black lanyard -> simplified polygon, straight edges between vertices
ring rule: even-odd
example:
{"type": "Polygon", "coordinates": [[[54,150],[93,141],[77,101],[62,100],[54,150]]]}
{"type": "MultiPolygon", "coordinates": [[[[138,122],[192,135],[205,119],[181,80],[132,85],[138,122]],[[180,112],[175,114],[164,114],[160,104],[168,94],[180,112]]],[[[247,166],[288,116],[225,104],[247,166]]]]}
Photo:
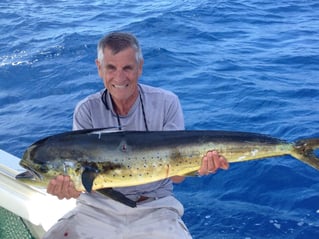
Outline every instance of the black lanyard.
{"type": "MultiPolygon", "coordinates": [[[[141,104],[142,111],[143,115],[144,123],[146,131],[149,131],[148,126],[146,119],[146,116],[144,106],[143,100],[141,95],[139,91],[139,96],[141,104]]],[[[105,106],[106,110],[110,111],[110,106],[109,108],[107,101],[107,95],[108,91],[109,90],[105,89],[101,97],[101,99],[103,103],[105,106]]],[[[118,125],[118,129],[121,130],[122,130],[122,127],[120,118],[119,114],[115,111],[117,119],[118,125]]],[[[110,94],[111,101],[113,102],[112,97],[110,94]]],[[[139,87],[141,91],[141,87],[139,85],[139,87]]]]}

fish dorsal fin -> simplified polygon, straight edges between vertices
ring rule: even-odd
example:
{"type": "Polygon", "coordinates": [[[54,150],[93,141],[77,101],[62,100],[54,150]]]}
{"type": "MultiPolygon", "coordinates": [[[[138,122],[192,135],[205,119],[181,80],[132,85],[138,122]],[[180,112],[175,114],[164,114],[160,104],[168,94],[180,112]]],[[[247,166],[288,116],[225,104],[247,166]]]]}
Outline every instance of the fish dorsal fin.
{"type": "Polygon", "coordinates": [[[87,192],[91,192],[92,190],[94,179],[96,178],[97,174],[97,169],[96,169],[92,167],[85,167],[83,172],[82,173],[82,183],[84,187],[87,192]]]}

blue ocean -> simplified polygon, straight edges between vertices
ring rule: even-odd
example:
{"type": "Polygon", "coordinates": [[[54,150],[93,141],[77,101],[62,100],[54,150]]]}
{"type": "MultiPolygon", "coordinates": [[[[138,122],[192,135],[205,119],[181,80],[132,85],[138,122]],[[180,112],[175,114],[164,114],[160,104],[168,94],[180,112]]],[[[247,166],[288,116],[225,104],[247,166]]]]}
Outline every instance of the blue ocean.
{"type": "MultiPolygon", "coordinates": [[[[265,0],[187,0],[163,1],[145,0],[138,1],[98,0],[0,0],[0,148],[19,157],[30,144],[49,135],[71,130],[73,110],[78,101],[90,94],[102,89],[103,85],[97,74],[95,63],[97,42],[103,35],[112,31],[126,31],[136,34],[142,46],[145,62],[141,83],[164,88],[175,92],[181,100],[187,129],[244,131],[266,134],[292,142],[299,139],[319,136],[319,2],[315,0],[285,0],[281,1],[265,0]]],[[[285,156],[242,163],[231,164],[229,170],[198,178],[191,177],[181,184],[175,186],[175,194],[185,207],[184,220],[194,239],[230,238],[243,239],[259,239],[263,238],[282,239],[319,239],[319,171],[312,168],[289,156],[285,156]]]]}

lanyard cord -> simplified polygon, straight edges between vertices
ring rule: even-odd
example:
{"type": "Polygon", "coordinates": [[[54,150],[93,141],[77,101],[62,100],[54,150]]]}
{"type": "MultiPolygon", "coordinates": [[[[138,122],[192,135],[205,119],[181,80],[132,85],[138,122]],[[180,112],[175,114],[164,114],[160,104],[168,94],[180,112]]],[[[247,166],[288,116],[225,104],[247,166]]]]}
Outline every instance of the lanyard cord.
{"type": "MultiPolygon", "coordinates": [[[[141,95],[139,92],[140,103],[141,101],[141,106],[144,122],[145,127],[146,131],[149,131],[147,122],[146,117],[144,106],[144,103],[141,95]]],[[[110,110],[110,109],[107,102],[107,95],[108,91],[109,90],[105,89],[101,97],[101,99],[103,103],[105,106],[106,110],[110,110]]],[[[120,117],[118,113],[116,111],[116,114],[118,125],[119,130],[122,130],[122,127],[120,117]]],[[[111,98],[112,103],[113,102],[112,97],[110,94],[111,98]]],[[[139,85],[139,87],[141,91],[141,87],[139,85]]]]}
{"type": "Polygon", "coordinates": [[[118,129],[121,130],[122,130],[122,127],[119,114],[116,112],[117,119],[118,125],[118,129]]]}
{"type": "Polygon", "coordinates": [[[141,106],[143,115],[144,123],[146,131],[149,131],[148,126],[146,119],[146,117],[145,113],[143,100],[141,94],[139,94],[140,98],[141,106]]]}

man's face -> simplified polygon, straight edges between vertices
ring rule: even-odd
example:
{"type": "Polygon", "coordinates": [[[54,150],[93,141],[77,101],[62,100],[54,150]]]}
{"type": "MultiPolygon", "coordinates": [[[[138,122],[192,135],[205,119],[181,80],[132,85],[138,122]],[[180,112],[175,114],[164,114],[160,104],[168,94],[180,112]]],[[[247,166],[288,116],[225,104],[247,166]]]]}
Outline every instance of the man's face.
{"type": "Polygon", "coordinates": [[[134,101],[138,91],[137,84],[138,80],[142,72],[143,61],[138,62],[136,58],[136,51],[132,48],[128,48],[123,50],[114,55],[110,49],[106,48],[104,50],[104,61],[100,63],[97,59],[96,62],[98,69],[99,76],[103,79],[104,85],[112,96],[115,101],[129,101],[132,97],[134,101]]]}

